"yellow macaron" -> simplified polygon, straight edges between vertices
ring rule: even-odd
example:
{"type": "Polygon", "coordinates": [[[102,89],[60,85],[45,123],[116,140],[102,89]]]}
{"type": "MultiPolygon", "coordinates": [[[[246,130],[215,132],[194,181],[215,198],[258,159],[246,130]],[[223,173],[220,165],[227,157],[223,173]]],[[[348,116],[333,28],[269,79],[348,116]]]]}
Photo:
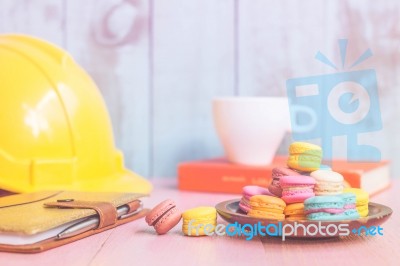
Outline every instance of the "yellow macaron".
{"type": "Polygon", "coordinates": [[[281,199],[276,197],[264,195],[257,195],[251,197],[249,201],[250,209],[248,213],[249,216],[258,218],[283,220],[286,217],[283,213],[285,206],[286,208],[286,203],[281,199]]]}
{"type": "Polygon", "coordinates": [[[289,156],[287,164],[290,168],[300,171],[310,172],[319,169],[321,164],[322,158],[322,148],[317,145],[305,142],[295,142],[290,145],[289,150],[289,156]]]}
{"type": "Polygon", "coordinates": [[[204,207],[199,207],[190,209],[185,211],[182,215],[183,221],[182,227],[182,231],[185,235],[190,236],[203,236],[213,233],[217,223],[217,213],[215,207],[206,207],[202,206],[204,207]]]}
{"type": "Polygon", "coordinates": [[[356,208],[360,215],[360,217],[364,217],[368,216],[369,211],[368,207],[369,199],[369,194],[365,191],[361,189],[357,188],[346,188],[342,191],[344,192],[348,192],[352,193],[356,195],[356,208]]]}
{"type": "Polygon", "coordinates": [[[285,215],[287,220],[294,221],[301,220],[305,220],[307,219],[304,212],[304,203],[292,203],[294,204],[290,204],[285,207],[284,212],[285,215]]]}

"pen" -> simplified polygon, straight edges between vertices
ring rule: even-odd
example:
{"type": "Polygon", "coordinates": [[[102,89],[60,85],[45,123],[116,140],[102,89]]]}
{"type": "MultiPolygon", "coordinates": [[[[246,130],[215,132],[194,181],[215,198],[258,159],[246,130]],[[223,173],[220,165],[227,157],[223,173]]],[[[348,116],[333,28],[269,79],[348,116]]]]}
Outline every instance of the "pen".
{"type": "MultiPolygon", "coordinates": [[[[64,230],[58,234],[57,233],[57,238],[60,239],[68,238],[96,228],[97,228],[99,221],[99,217],[92,217],[85,220],[72,225],[64,230]]],[[[141,205],[136,211],[128,214],[129,208],[126,204],[122,206],[117,208],[117,211],[118,219],[123,219],[138,213],[141,209],[141,205]]]]}

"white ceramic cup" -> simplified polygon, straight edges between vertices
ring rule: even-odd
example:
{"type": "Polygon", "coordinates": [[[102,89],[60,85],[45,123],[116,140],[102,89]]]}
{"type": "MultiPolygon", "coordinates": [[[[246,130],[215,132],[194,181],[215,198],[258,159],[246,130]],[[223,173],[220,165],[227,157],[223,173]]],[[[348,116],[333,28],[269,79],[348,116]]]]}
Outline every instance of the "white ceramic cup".
{"type": "Polygon", "coordinates": [[[213,99],[213,114],[215,127],[220,140],[224,148],[226,156],[230,162],[235,163],[254,166],[264,166],[271,163],[280,144],[286,132],[290,130],[290,120],[288,102],[287,97],[222,97],[213,99]]]}

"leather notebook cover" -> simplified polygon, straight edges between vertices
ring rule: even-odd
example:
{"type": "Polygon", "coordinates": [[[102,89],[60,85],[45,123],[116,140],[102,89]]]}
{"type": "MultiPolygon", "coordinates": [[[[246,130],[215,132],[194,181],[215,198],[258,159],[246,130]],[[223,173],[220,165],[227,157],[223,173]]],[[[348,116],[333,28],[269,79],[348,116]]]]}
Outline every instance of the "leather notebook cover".
{"type": "Polygon", "coordinates": [[[0,243],[0,251],[28,253],[36,253],[66,244],[134,220],[143,217],[147,214],[148,210],[144,209],[139,211],[133,215],[127,215],[137,211],[141,206],[140,198],[147,195],[130,193],[108,193],[86,192],[74,192],[66,191],[48,192],[40,192],[24,194],[19,194],[0,198],[0,234],[26,236],[30,236],[50,230],[71,222],[80,220],[91,217],[98,217],[98,223],[97,228],[66,238],[58,239],[56,235],[47,239],[32,244],[14,245],[0,243]],[[118,218],[117,212],[117,208],[123,205],[127,206],[128,211],[122,218],[118,218]]]}

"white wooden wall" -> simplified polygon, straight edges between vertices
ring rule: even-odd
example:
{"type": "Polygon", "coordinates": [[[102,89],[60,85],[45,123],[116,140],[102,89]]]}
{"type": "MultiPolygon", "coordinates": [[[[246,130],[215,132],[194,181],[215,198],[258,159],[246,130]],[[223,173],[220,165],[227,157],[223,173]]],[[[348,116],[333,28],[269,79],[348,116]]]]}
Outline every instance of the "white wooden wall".
{"type": "Polygon", "coordinates": [[[124,152],[127,165],[142,175],[160,177],[175,176],[176,165],[179,161],[219,156],[223,153],[214,131],[211,113],[211,99],[215,96],[229,95],[264,96],[285,96],[285,79],[324,73],[330,71],[313,58],[318,49],[332,58],[338,58],[337,38],[349,38],[349,58],[354,58],[369,47],[375,55],[364,66],[377,69],[384,130],[365,137],[364,141],[378,145],[384,157],[394,160],[394,175],[400,174],[399,157],[397,151],[400,147],[400,123],[397,123],[400,112],[399,72],[400,46],[400,2],[393,0],[374,1],[266,0],[86,0],[0,0],[0,33],[17,32],[30,34],[47,39],[67,49],[73,56],[94,78],[106,100],[112,119],[117,144],[124,152]]]}

